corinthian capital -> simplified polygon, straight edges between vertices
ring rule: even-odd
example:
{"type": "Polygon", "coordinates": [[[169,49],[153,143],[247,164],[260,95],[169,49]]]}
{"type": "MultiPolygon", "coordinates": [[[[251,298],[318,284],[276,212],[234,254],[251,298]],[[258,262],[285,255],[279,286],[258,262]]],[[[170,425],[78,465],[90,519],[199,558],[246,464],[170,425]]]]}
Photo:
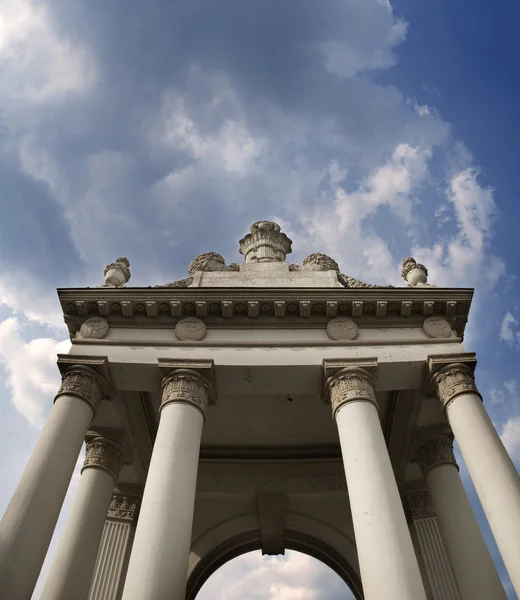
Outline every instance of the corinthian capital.
{"type": "Polygon", "coordinates": [[[76,365],[68,368],[62,375],[62,383],[56,396],[55,400],[64,395],[69,395],[77,397],[90,405],[94,413],[103,397],[106,395],[106,381],[101,375],[91,368],[83,365],[76,365]]]}
{"type": "Polygon", "coordinates": [[[475,383],[474,373],[471,368],[462,363],[452,363],[442,368],[431,376],[431,385],[444,407],[445,412],[449,405],[457,396],[467,393],[474,393],[481,396],[475,383]]]}
{"type": "Polygon", "coordinates": [[[346,367],[338,371],[329,377],[326,381],[326,393],[328,394],[332,408],[334,418],[338,410],[345,404],[352,401],[359,400],[372,402],[377,407],[377,403],[374,389],[375,385],[375,380],[369,371],[359,367],[346,367]]]}
{"type": "Polygon", "coordinates": [[[211,390],[211,382],[205,377],[192,369],[174,369],[165,376],[162,383],[162,397],[161,410],[167,405],[174,402],[191,404],[200,410],[204,416],[209,399],[211,390]]]}
{"type": "Polygon", "coordinates": [[[101,437],[95,437],[87,441],[86,448],[86,457],[83,465],[82,470],[91,467],[103,469],[113,476],[116,482],[118,478],[120,471],[125,459],[124,451],[121,445],[115,441],[107,438],[101,437]]]}
{"type": "Polygon", "coordinates": [[[433,438],[427,438],[418,442],[415,452],[415,461],[419,466],[423,475],[426,476],[429,471],[435,467],[448,464],[455,466],[458,470],[458,466],[455,459],[453,451],[453,440],[447,435],[440,435],[433,438]]]}

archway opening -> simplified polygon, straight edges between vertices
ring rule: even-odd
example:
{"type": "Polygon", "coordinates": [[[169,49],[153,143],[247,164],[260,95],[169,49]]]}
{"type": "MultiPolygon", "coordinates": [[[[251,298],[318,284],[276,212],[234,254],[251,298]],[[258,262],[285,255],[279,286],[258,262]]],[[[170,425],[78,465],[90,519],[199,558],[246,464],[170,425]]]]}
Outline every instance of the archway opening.
{"type": "Polygon", "coordinates": [[[221,566],[208,577],[196,596],[196,600],[356,600],[356,596],[344,580],[330,567],[323,562],[305,553],[294,550],[287,550],[284,556],[262,556],[260,550],[253,550],[233,558],[221,566]]]}

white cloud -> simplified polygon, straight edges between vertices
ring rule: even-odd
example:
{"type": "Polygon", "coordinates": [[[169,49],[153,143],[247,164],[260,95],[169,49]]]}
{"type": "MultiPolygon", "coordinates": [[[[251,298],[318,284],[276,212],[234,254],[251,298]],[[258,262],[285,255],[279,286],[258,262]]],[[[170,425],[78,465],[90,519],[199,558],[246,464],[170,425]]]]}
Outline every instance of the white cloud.
{"type": "Polygon", "coordinates": [[[493,386],[488,393],[492,404],[508,409],[515,409],[518,401],[518,394],[517,383],[514,379],[504,381],[503,386],[493,386]]]}
{"type": "Polygon", "coordinates": [[[33,0],[3,0],[0,6],[0,101],[16,103],[20,101],[39,103],[55,99],[67,94],[81,92],[90,88],[96,82],[96,69],[95,62],[90,52],[75,41],[63,39],[55,29],[44,4],[33,0]]]}
{"type": "Polygon", "coordinates": [[[269,598],[280,600],[346,600],[355,598],[343,581],[327,566],[307,555],[289,550],[284,557],[262,557],[259,551],[245,554],[227,563],[213,574],[203,586],[197,598],[201,600],[241,600],[245,598],[252,600],[262,600],[269,598]]]}
{"type": "Polygon", "coordinates": [[[319,247],[323,251],[333,256],[340,264],[351,270],[348,274],[372,282],[388,283],[398,277],[399,270],[395,266],[395,261],[384,239],[369,227],[369,218],[377,213],[379,209],[386,207],[404,224],[409,224],[412,220],[416,193],[419,187],[428,177],[428,162],[431,156],[431,149],[424,147],[413,147],[404,143],[398,145],[380,166],[376,168],[360,183],[355,191],[347,193],[343,187],[347,172],[339,169],[337,164],[333,162],[328,167],[329,187],[317,209],[300,212],[299,217],[307,236],[307,248],[319,247]],[[328,210],[323,210],[323,204],[330,201],[326,194],[333,197],[332,204],[328,210]]]}
{"type": "Polygon", "coordinates": [[[40,428],[44,425],[45,417],[52,405],[52,401],[60,385],[60,378],[56,363],[56,354],[65,353],[70,349],[70,340],[59,341],[49,338],[37,338],[27,342],[22,339],[19,319],[10,318],[0,323],[0,359],[4,364],[7,375],[7,385],[10,389],[12,401],[17,410],[36,428],[40,428]]]}
{"type": "Polygon", "coordinates": [[[502,321],[500,330],[499,339],[508,343],[512,346],[518,346],[520,343],[520,325],[517,319],[513,316],[508,309],[502,321]]]}
{"type": "Polygon", "coordinates": [[[43,289],[32,274],[24,273],[19,269],[9,274],[7,265],[2,265],[5,270],[0,276],[0,304],[9,307],[15,315],[23,315],[30,321],[55,328],[63,331],[65,326],[59,302],[53,290],[51,295],[48,289],[43,289]]]}
{"type": "MultiPolygon", "coordinates": [[[[415,258],[426,265],[429,271],[429,281],[440,287],[461,287],[478,286],[488,290],[493,288],[499,279],[505,272],[505,263],[499,258],[489,253],[489,243],[492,233],[492,226],[496,210],[492,188],[482,188],[478,182],[479,170],[474,168],[465,168],[454,175],[449,183],[446,193],[448,204],[452,211],[456,225],[456,233],[442,239],[431,247],[417,247],[412,250],[415,258]]],[[[444,205],[440,213],[446,220],[446,209],[444,205]]]]}
{"type": "Polygon", "coordinates": [[[503,426],[500,437],[506,449],[511,457],[514,461],[520,461],[520,416],[514,416],[509,418],[503,426]]]}
{"type": "MultiPolygon", "coordinates": [[[[220,122],[216,129],[205,133],[191,114],[182,96],[173,92],[166,94],[157,124],[153,127],[152,139],[153,143],[161,143],[170,148],[184,150],[197,164],[198,168],[219,170],[239,176],[249,175],[255,168],[255,162],[269,151],[267,139],[254,134],[248,126],[237,98],[225,78],[219,77],[210,77],[209,83],[212,89],[213,95],[205,120],[211,120],[211,113],[216,111],[224,104],[233,110],[234,115],[220,122]]],[[[194,77],[201,78],[201,73],[195,69],[191,71],[194,77]]],[[[170,180],[180,175],[177,171],[168,176],[170,180]]]]}
{"type": "Polygon", "coordinates": [[[347,26],[348,30],[342,37],[341,41],[333,40],[320,44],[326,69],[343,78],[348,79],[367,71],[389,68],[395,64],[397,60],[393,48],[405,40],[408,25],[403,19],[394,19],[392,6],[388,0],[380,0],[376,2],[350,2],[349,8],[352,16],[356,16],[347,26]]]}

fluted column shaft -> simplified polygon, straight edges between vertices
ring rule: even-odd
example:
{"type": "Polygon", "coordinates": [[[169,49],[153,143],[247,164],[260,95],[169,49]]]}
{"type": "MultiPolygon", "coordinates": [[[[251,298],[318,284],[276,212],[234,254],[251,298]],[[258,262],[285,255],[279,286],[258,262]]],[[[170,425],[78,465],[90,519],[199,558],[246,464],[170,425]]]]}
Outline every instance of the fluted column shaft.
{"type": "Polygon", "coordinates": [[[160,421],[149,469],[123,593],[123,600],[184,600],[193,520],[196,483],[201,437],[205,411],[209,398],[210,385],[206,379],[195,371],[184,369],[175,369],[163,381],[163,392],[160,421]]]}
{"type": "Polygon", "coordinates": [[[380,423],[374,388],[374,380],[367,370],[355,367],[347,367],[332,375],[327,381],[327,388],[338,429],[349,496],[365,600],[425,600],[426,596],[406,519],[380,423]]]}
{"type": "Polygon", "coordinates": [[[12,600],[26,600],[30,598],[37,581],[71,478],[84,438],[95,411],[105,392],[105,383],[102,377],[91,368],[83,366],[72,366],[64,373],[61,386],[48,419],[15,492],[0,524],[0,597],[12,600]]]}
{"type": "Polygon", "coordinates": [[[98,549],[114,486],[124,459],[123,448],[115,441],[101,437],[95,437],[87,442],[86,456],[78,490],[75,497],[48,576],[40,600],[85,600],[88,596],[98,549]]]}
{"type": "Polygon", "coordinates": [[[496,541],[498,547],[516,592],[520,597],[520,477],[501,441],[483,405],[482,400],[475,383],[473,372],[468,366],[461,363],[453,363],[441,369],[432,376],[432,384],[443,406],[496,541]]]}
{"type": "Polygon", "coordinates": [[[458,468],[453,453],[452,441],[448,436],[440,435],[433,438],[422,440],[416,449],[415,458],[427,482],[443,540],[454,574],[461,600],[508,600],[488,550],[458,473],[458,468]]]}

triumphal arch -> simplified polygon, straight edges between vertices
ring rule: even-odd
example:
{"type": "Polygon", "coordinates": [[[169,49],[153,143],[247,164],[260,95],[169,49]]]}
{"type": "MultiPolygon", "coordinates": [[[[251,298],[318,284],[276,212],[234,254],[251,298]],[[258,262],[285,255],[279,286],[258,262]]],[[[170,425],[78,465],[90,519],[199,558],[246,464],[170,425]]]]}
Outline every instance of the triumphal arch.
{"type": "Polygon", "coordinates": [[[455,436],[516,591],[520,591],[520,479],[488,416],[474,380],[475,355],[464,351],[462,341],[472,298],[472,289],[440,289],[427,282],[427,269],[410,257],[402,262],[403,287],[369,285],[341,273],[336,261],[322,254],[309,254],[300,265],[287,262],[292,243],[275,222],[259,221],[238,244],[245,262],[227,265],[223,257],[211,251],[192,260],[185,280],[144,288],[129,287],[130,263],[121,257],[107,267],[102,287],[59,290],[59,297],[72,342],[71,353],[57,357],[62,379],[50,416],[0,526],[0,598],[28,600],[34,589],[82,444],[86,440],[86,455],[79,486],[41,596],[43,600],[192,600],[211,573],[227,560],[253,548],[278,555],[288,548],[304,551],[331,566],[347,582],[356,598],[368,600],[504,600],[506,596],[461,483],[452,448],[455,436]]]}

